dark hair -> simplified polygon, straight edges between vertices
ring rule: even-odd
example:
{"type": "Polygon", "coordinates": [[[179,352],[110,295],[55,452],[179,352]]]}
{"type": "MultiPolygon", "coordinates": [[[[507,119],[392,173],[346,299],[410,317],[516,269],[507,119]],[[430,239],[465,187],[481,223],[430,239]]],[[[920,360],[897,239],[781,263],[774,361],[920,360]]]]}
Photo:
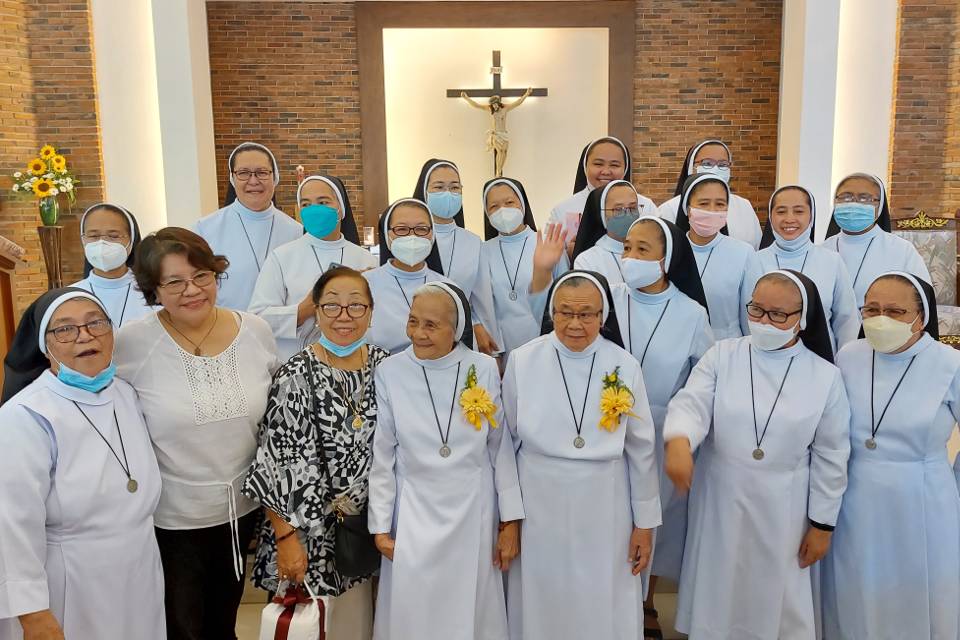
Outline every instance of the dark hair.
{"type": "Polygon", "coordinates": [[[371,289],[367,280],[359,271],[345,266],[338,266],[329,269],[320,276],[312,288],[311,298],[315,306],[318,305],[320,299],[323,294],[325,289],[330,282],[339,277],[347,277],[356,279],[362,282],[365,293],[370,303],[370,309],[373,309],[374,302],[371,289]]]}
{"type": "MultiPolygon", "coordinates": [[[[691,201],[695,193],[701,188],[709,184],[718,183],[723,187],[723,182],[718,179],[716,180],[709,180],[701,182],[693,186],[690,190],[689,195],[687,199],[687,206],[690,207],[692,206],[691,201]]],[[[726,189],[727,200],[729,206],[730,197],[730,193],[729,189],[726,189]]]]}
{"type": "MultiPolygon", "coordinates": [[[[778,190],[771,201],[771,205],[775,203],[777,197],[781,194],[787,191],[798,191],[804,195],[808,205],[812,209],[813,205],[810,194],[806,190],[795,185],[791,185],[782,188],[778,190]]],[[[772,206],[771,211],[767,211],[769,216],[772,212],[772,206]]]]}
{"type": "Polygon", "coordinates": [[[225,256],[214,254],[206,240],[192,231],[179,227],[167,227],[145,237],[139,247],[133,269],[137,284],[142,293],[147,304],[153,306],[158,305],[157,290],[161,283],[162,265],[164,257],[173,254],[183,255],[193,267],[214,272],[219,280],[227,270],[229,262],[225,256]]]}

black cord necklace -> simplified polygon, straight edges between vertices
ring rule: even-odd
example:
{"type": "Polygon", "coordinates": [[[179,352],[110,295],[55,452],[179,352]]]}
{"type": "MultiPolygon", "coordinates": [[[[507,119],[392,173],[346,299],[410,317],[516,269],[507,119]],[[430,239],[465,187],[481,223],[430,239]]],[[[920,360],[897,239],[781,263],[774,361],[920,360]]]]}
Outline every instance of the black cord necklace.
{"type": "Polygon", "coordinates": [[[585,410],[587,399],[589,394],[590,382],[596,359],[596,352],[592,355],[590,370],[587,378],[587,382],[584,395],[583,405],[579,421],[576,416],[571,397],[569,387],[567,383],[559,352],[556,348],[555,351],[572,417],[577,434],[573,442],[575,448],[580,449],[585,446],[585,441],[581,434],[583,421],[585,416],[585,410]]]}
{"type": "Polygon", "coordinates": [[[516,284],[525,249],[530,236],[526,236],[524,240],[518,260],[512,280],[510,274],[505,257],[502,240],[498,244],[504,268],[510,287],[509,299],[514,302],[519,298],[516,289],[516,284]]]}
{"type": "Polygon", "coordinates": [[[128,493],[135,493],[138,489],[138,482],[132,477],[122,437],[122,433],[120,429],[115,408],[113,414],[118,435],[120,442],[123,458],[122,462],[114,448],[76,401],[71,401],[97,434],[105,443],[123,470],[128,480],[126,486],[128,493]]]}
{"type": "Polygon", "coordinates": [[[874,351],[872,356],[871,373],[871,437],[865,441],[865,445],[868,450],[875,450],[877,447],[876,436],[883,419],[898,390],[917,356],[913,355],[893,390],[880,416],[879,422],[875,420],[874,397],[875,370],[876,358],[876,351],[874,351]]]}
{"type": "Polygon", "coordinates": [[[773,414],[777,405],[793,362],[796,356],[791,357],[787,368],[778,390],[776,397],[766,420],[762,433],[758,433],[758,428],[756,416],[756,411],[753,368],[752,363],[752,351],[748,351],[749,362],[750,366],[751,400],[755,433],[756,447],[752,454],[754,459],[759,461],[764,459],[765,454],[761,446],[771,420],[773,414]]]}
{"type": "Polygon", "coordinates": [[[448,444],[454,409],[455,400],[457,395],[456,391],[459,384],[459,375],[462,363],[458,363],[457,368],[457,373],[455,379],[454,391],[452,395],[446,430],[446,434],[442,429],[428,376],[425,367],[421,366],[426,384],[442,445],[439,451],[441,457],[446,458],[450,456],[452,451],[448,444]]]}

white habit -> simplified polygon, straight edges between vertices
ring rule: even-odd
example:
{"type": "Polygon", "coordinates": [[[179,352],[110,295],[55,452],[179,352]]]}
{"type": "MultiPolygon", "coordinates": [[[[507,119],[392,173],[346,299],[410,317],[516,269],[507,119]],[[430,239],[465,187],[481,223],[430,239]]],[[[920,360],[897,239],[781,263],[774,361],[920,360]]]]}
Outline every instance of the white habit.
{"type": "MultiPolygon", "coordinates": [[[[590,192],[596,188],[588,184],[585,188],[575,193],[555,206],[551,211],[548,222],[552,224],[563,224],[568,234],[567,241],[572,242],[575,236],[567,226],[567,220],[568,214],[576,214],[577,217],[581,216],[590,192]]],[[[657,211],[657,206],[651,199],[639,193],[637,199],[640,210],[639,216],[655,215],[657,211]]],[[[630,181],[630,175],[623,178],[630,181]]]]}
{"type": "Polygon", "coordinates": [[[605,276],[610,286],[624,282],[621,266],[621,260],[623,252],[623,243],[605,234],[593,246],[579,254],[574,261],[574,269],[594,271],[605,276]]]}
{"type": "Polygon", "coordinates": [[[91,271],[89,275],[71,286],[81,288],[94,294],[102,302],[115,329],[121,327],[124,323],[135,320],[153,312],[152,308],[146,304],[143,295],[138,288],[132,271],[128,269],[124,275],[115,279],[101,277],[91,271]]]}

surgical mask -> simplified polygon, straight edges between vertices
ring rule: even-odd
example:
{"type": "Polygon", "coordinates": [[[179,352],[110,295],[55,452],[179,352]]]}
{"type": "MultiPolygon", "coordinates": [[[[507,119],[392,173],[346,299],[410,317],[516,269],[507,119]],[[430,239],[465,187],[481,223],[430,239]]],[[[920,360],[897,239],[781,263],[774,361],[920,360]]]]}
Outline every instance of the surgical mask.
{"type": "Polygon", "coordinates": [[[628,213],[623,213],[611,218],[606,218],[606,230],[615,237],[621,239],[625,239],[630,228],[639,217],[639,211],[635,209],[630,209],[628,213]]]}
{"type": "Polygon", "coordinates": [[[430,239],[414,236],[396,237],[392,242],[389,248],[394,257],[405,265],[412,267],[422,262],[427,258],[431,251],[433,244],[430,239]]]}
{"type": "Polygon", "coordinates": [[[653,284],[660,280],[663,275],[663,271],[659,260],[646,260],[630,258],[622,258],[621,265],[624,280],[628,286],[635,289],[639,289],[653,284]]]}
{"type": "Polygon", "coordinates": [[[852,233],[857,233],[862,232],[875,223],[877,214],[875,206],[856,202],[840,203],[835,206],[833,215],[838,226],[843,230],[852,233]]]}
{"type": "Polygon", "coordinates": [[[338,345],[329,340],[321,331],[319,342],[327,351],[340,358],[344,358],[349,356],[366,343],[366,337],[364,336],[349,345],[338,345]]]}
{"type": "Polygon", "coordinates": [[[432,192],[427,194],[427,204],[431,214],[443,219],[450,219],[455,217],[462,207],[462,194],[446,191],[441,191],[439,192],[432,192]]]}
{"type": "Polygon", "coordinates": [[[763,351],[773,351],[781,348],[793,339],[797,335],[794,331],[796,325],[787,329],[782,329],[771,324],[765,324],[752,321],[748,321],[752,344],[763,351]]]}
{"type": "Polygon", "coordinates": [[[805,230],[798,236],[791,240],[786,240],[774,230],[772,230],[777,247],[785,251],[790,252],[803,248],[810,240],[810,235],[809,230],[805,230]]]}
{"type": "Polygon", "coordinates": [[[84,245],[84,253],[87,260],[93,267],[101,271],[111,271],[125,264],[128,257],[126,245],[101,239],[84,245]]]}
{"type": "Polygon", "coordinates": [[[116,364],[111,360],[110,365],[94,376],[91,377],[72,369],[54,357],[53,358],[59,366],[57,377],[61,382],[69,386],[93,393],[98,393],[111,384],[115,376],[117,369],[116,364]]]}
{"type": "Polygon", "coordinates": [[[523,221],[523,214],[520,209],[512,207],[502,207],[488,217],[492,226],[499,232],[504,234],[513,232],[523,221]]]}
{"type": "Polygon", "coordinates": [[[325,238],[334,232],[340,220],[339,213],[336,209],[327,205],[319,204],[305,206],[301,211],[301,220],[305,230],[312,236],[316,238],[325,238]]]}
{"type": "Polygon", "coordinates": [[[689,211],[688,218],[691,227],[700,237],[711,237],[718,233],[726,225],[727,219],[727,211],[713,212],[702,209],[691,207],[689,211]]]}
{"type": "Polygon", "coordinates": [[[863,324],[864,335],[874,350],[881,353],[891,353],[900,349],[911,339],[914,334],[912,327],[915,318],[908,323],[900,321],[882,315],[864,319],[863,324]]]}
{"type": "Polygon", "coordinates": [[[705,167],[701,165],[697,165],[695,168],[696,174],[708,174],[713,175],[722,180],[723,182],[728,184],[731,176],[731,171],[730,167],[721,167],[717,166],[711,167],[705,167]]]}

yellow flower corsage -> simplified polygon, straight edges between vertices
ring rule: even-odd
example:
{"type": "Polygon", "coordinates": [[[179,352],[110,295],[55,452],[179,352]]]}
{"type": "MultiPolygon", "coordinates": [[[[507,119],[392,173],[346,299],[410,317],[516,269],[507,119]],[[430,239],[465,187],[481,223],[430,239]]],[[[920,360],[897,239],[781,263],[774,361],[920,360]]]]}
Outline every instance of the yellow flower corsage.
{"type": "Polygon", "coordinates": [[[477,375],[475,365],[471,365],[468,371],[465,385],[460,394],[459,402],[462,409],[464,418],[478,431],[482,429],[482,419],[486,419],[492,429],[496,429],[497,425],[494,415],[496,411],[496,406],[492,401],[487,390],[477,384],[477,375]]]}
{"type": "Polygon", "coordinates": [[[600,402],[601,417],[599,427],[613,433],[620,424],[621,415],[626,415],[634,417],[640,417],[630,411],[634,404],[634,398],[632,392],[619,379],[619,366],[603,377],[603,387],[600,402]]]}

